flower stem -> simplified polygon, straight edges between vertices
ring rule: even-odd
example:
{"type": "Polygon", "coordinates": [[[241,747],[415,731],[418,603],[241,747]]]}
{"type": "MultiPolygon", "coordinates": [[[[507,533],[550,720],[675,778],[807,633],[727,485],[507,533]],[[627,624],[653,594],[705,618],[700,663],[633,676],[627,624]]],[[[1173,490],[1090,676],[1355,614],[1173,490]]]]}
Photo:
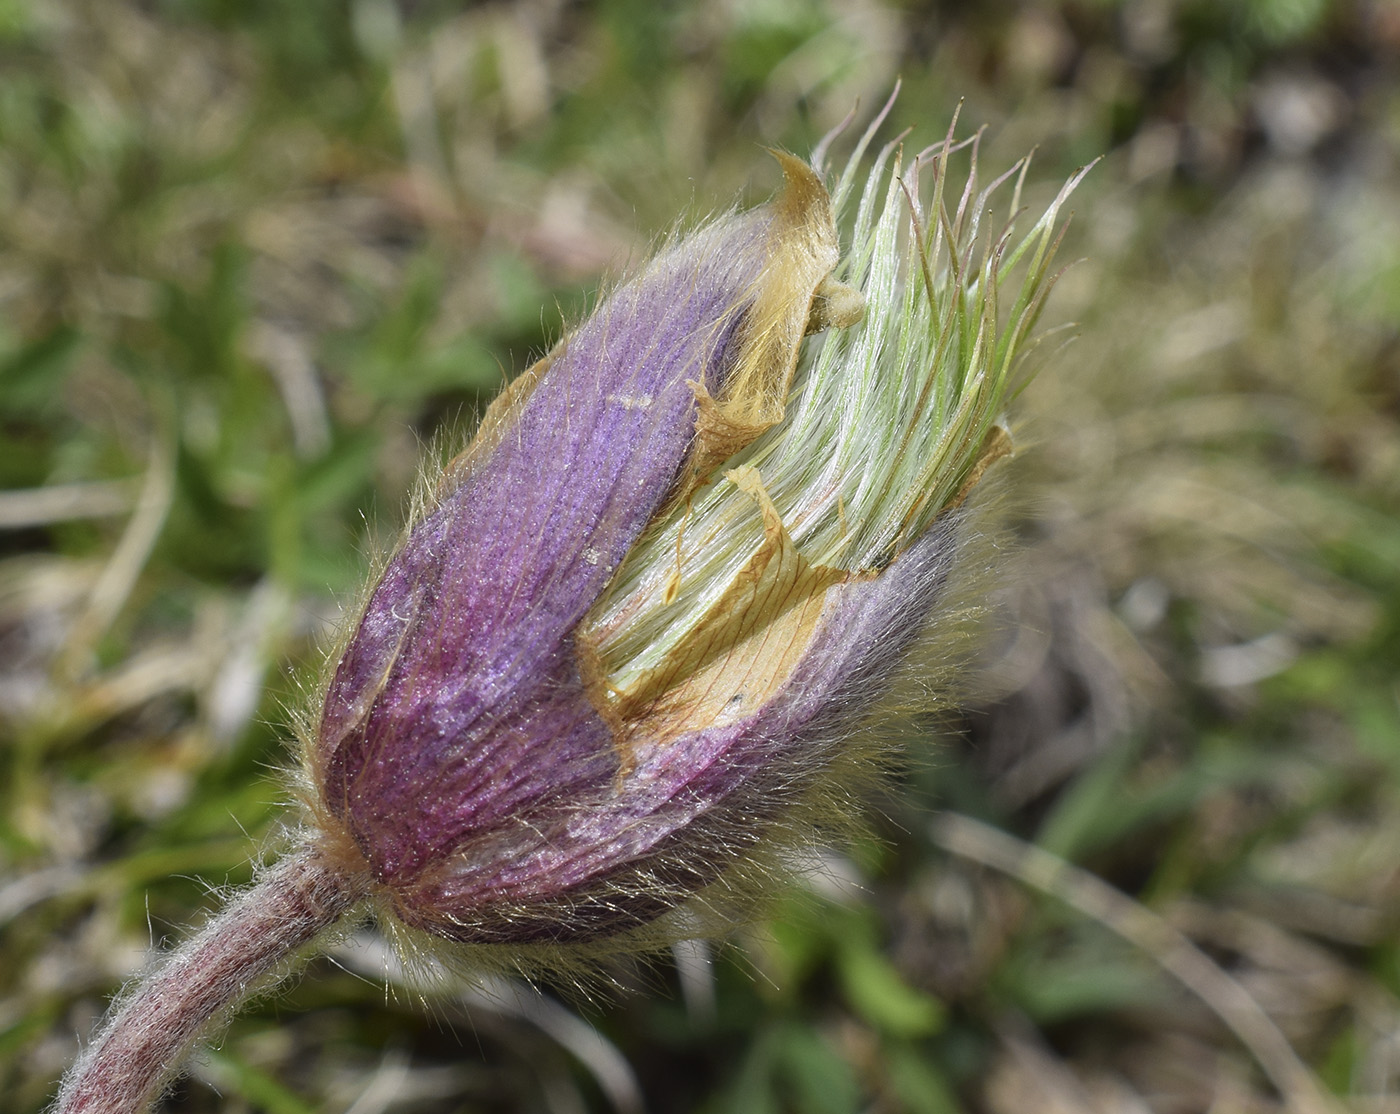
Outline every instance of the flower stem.
{"type": "Polygon", "coordinates": [[[362,882],[332,867],[314,845],[285,858],[184,945],[163,960],[114,1006],[101,1030],[65,1078],[52,1114],[141,1114],[151,1106],[197,1040],[218,1019],[283,973],[296,953],[343,917],[364,895],[362,882]]]}

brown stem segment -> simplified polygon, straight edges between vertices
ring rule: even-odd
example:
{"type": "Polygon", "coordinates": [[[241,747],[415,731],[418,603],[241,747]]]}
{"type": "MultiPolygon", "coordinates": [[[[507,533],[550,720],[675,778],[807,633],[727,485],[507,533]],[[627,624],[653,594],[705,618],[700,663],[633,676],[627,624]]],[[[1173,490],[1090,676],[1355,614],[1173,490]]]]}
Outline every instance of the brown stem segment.
{"type": "Polygon", "coordinates": [[[228,907],[192,939],[158,964],[114,1009],[93,1042],[66,1076],[52,1114],[144,1114],[174,1074],[195,1042],[218,1019],[285,970],[293,955],[344,916],[364,895],[362,881],[335,869],[317,847],[307,847],[282,860],[251,888],[236,896],[228,907]]]}

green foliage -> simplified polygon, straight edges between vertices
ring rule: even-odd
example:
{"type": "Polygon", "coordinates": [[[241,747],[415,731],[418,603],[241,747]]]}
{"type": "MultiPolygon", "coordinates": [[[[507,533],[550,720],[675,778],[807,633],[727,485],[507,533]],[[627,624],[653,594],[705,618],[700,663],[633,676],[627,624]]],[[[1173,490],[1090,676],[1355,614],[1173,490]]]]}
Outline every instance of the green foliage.
{"type": "Polygon", "coordinates": [[[242,1098],[268,1114],[315,1114],[317,1107],[304,1101],[273,1077],[247,1063],[238,1057],[223,1051],[213,1051],[207,1054],[216,1078],[227,1094],[242,1098]]]}

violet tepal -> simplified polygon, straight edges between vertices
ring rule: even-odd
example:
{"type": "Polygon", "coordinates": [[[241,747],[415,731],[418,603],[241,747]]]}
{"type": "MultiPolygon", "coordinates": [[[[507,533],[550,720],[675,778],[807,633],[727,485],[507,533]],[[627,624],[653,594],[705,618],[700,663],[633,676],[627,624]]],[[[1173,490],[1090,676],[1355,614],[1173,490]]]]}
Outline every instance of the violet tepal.
{"type": "Polygon", "coordinates": [[[322,704],[303,723],[301,792],[307,813],[294,851],[123,999],[64,1084],[58,1110],[144,1111],[209,1021],[272,980],[332,925],[362,911],[408,942],[436,938],[466,944],[473,962],[529,966],[683,939],[748,912],[776,852],[815,840],[854,766],[852,736],[909,647],[938,615],[967,524],[962,500],[1011,442],[1000,422],[1022,348],[1050,286],[1059,210],[1077,175],[1024,236],[992,224],[990,190],[1007,181],[1016,213],[1025,164],[978,192],[975,141],[907,156],[892,143],[860,174],[874,124],[840,175],[779,153],[786,185],[769,205],[720,217],[665,248],[490,406],[472,443],[433,479],[328,672],[322,704]],[[954,189],[949,175],[962,147],[973,168],[954,189]]]}
{"type": "Polygon", "coordinates": [[[309,757],[324,829],[344,832],[400,918],[436,933],[473,942],[592,937],[650,920],[713,873],[716,865],[689,852],[684,829],[744,794],[744,745],[708,730],[643,739],[609,709],[607,684],[581,628],[639,538],[683,478],[705,479],[718,437],[734,441],[780,416],[817,289],[838,261],[828,197],[811,168],[784,155],[788,186],[774,205],[718,222],[666,251],[497,401],[471,448],[450,466],[429,508],[386,569],[332,679],[309,757]],[[695,431],[701,405],[725,428],[715,439],[695,431]]]}

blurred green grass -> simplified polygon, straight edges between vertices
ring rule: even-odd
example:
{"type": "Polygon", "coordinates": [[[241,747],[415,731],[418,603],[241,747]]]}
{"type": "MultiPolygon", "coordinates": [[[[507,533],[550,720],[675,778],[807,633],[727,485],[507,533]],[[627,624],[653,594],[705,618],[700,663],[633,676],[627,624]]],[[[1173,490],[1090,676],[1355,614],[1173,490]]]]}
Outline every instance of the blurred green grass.
{"type": "Polygon", "coordinates": [[[877,812],[871,843],[832,861],[777,916],[714,953],[615,976],[626,992],[581,1006],[601,1044],[570,1044],[558,1014],[386,992],[345,954],[244,1016],[170,1101],[171,1110],[626,1110],[638,1092],[652,1111],[1264,1111],[1284,1108],[1262,1064],[1151,952],[1120,939],[1063,885],[1049,895],[936,843],[928,816],[953,810],[1089,869],[1185,934],[1250,996],[1324,1085],[1362,1111],[1400,1103],[1400,879],[1393,854],[1400,836],[1400,19],[1384,0],[1047,0],[1039,4],[765,0],[764,4],[267,2],[3,2],[0,7],[0,1095],[16,1113],[41,1110],[76,1042],[152,944],[177,938],[277,835],[288,704],[316,666],[316,645],[403,514],[425,445],[452,434],[677,219],[763,195],[777,180],[762,145],[804,151],[858,102],[867,113],[903,77],[891,129],[935,141],[961,98],[963,127],[988,123],[987,166],[1039,146],[1032,194],[1105,154],[1077,197],[1071,256],[1050,317],[1078,325],[1020,402],[1013,526],[1022,543],[997,600],[983,699],[961,720],[911,732],[909,772],[877,812]]]}

